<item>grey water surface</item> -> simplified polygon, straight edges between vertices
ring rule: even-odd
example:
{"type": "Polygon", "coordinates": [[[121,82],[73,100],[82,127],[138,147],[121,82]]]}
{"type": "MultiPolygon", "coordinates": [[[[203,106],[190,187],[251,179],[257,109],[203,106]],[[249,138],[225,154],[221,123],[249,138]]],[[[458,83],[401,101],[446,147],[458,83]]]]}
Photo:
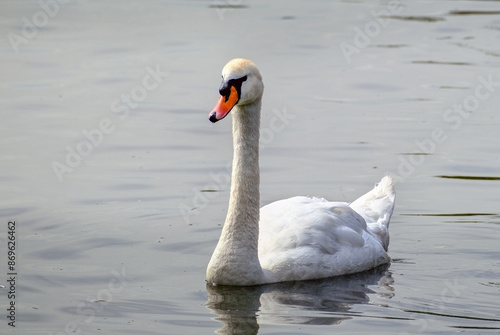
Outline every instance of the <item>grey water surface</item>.
{"type": "Polygon", "coordinates": [[[0,334],[342,334],[500,333],[500,106],[500,5],[494,1],[181,1],[18,1],[0,2],[0,96],[3,111],[0,126],[0,297],[0,334]],[[251,58],[260,68],[265,84],[261,139],[261,205],[298,194],[350,202],[367,191],[385,174],[394,175],[398,197],[391,225],[390,264],[364,273],[313,281],[240,288],[205,286],[205,267],[216,244],[227,209],[232,142],[230,117],[214,125],[206,118],[217,100],[222,66],[233,57],[251,58]],[[15,268],[8,268],[8,236],[15,236],[15,268]],[[10,295],[9,273],[15,273],[15,298],[10,295]],[[15,235],[9,235],[9,221],[16,221],[15,235]],[[7,307],[15,305],[13,325],[7,307]]]}

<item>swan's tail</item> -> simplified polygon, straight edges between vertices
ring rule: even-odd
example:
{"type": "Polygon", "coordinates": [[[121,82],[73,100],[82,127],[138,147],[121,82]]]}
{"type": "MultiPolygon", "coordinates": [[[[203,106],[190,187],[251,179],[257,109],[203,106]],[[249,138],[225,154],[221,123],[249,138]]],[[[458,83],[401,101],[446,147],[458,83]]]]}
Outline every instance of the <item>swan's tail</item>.
{"type": "Polygon", "coordinates": [[[389,176],[385,176],[372,190],[360,197],[349,205],[364,218],[370,231],[379,237],[386,251],[389,243],[389,236],[388,229],[391,216],[393,212],[395,200],[395,192],[392,178],[389,176]]]}

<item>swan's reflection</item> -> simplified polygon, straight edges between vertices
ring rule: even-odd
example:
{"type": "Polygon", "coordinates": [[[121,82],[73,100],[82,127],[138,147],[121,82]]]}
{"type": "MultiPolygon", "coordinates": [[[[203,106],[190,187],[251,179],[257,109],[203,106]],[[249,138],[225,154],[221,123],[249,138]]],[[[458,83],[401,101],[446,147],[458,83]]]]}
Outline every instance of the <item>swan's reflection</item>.
{"type": "Polygon", "coordinates": [[[209,309],[218,315],[217,320],[223,323],[223,327],[216,332],[220,334],[258,334],[259,323],[284,324],[338,324],[343,320],[351,318],[348,314],[353,304],[369,303],[368,293],[376,293],[390,299],[393,294],[391,285],[393,281],[387,264],[368,271],[351,275],[330,278],[319,280],[281,283],[250,287],[206,286],[209,294],[207,305],[209,309]],[[377,285],[380,289],[377,293],[366,286],[377,285]]]}

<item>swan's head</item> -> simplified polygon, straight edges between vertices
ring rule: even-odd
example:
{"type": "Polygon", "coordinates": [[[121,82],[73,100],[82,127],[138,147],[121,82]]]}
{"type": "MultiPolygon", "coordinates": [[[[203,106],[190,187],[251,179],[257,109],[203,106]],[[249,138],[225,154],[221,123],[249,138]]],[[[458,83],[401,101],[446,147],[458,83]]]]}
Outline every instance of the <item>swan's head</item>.
{"type": "Polygon", "coordinates": [[[222,71],[222,83],[219,89],[220,97],[216,105],[209,115],[209,120],[214,123],[224,118],[231,111],[234,106],[250,104],[261,99],[264,87],[260,73],[255,64],[249,60],[240,58],[236,58],[228,62],[224,67],[222,71]]]}

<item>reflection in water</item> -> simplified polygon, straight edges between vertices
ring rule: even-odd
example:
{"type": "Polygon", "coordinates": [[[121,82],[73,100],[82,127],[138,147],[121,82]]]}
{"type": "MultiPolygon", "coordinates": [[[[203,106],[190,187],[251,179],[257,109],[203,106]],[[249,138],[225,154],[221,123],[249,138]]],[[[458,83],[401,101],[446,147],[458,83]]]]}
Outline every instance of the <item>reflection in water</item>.
{"type": "Polygon", "coordinates": [[[245,287],[215,286],[207,285],[208,296],[207,307],[218,315],[217,320],[223,323],[223,327],[218,330],[217,334],[257,334],[259,329],[259,323],[282,324],[312,324],[316,325],[337,324],[344,320],[349,319],[355,314],[349,313],[353,304],[361,304],[370,302],[368,294],[376,293],[367,286],[372,285],[377,285],[384,290],[377,293],[389,299],[393,296],[391,285],[393,281],[388,263],[374,269],[356,274],[317,280],[279,283],[259,286],[245,287]]]}

